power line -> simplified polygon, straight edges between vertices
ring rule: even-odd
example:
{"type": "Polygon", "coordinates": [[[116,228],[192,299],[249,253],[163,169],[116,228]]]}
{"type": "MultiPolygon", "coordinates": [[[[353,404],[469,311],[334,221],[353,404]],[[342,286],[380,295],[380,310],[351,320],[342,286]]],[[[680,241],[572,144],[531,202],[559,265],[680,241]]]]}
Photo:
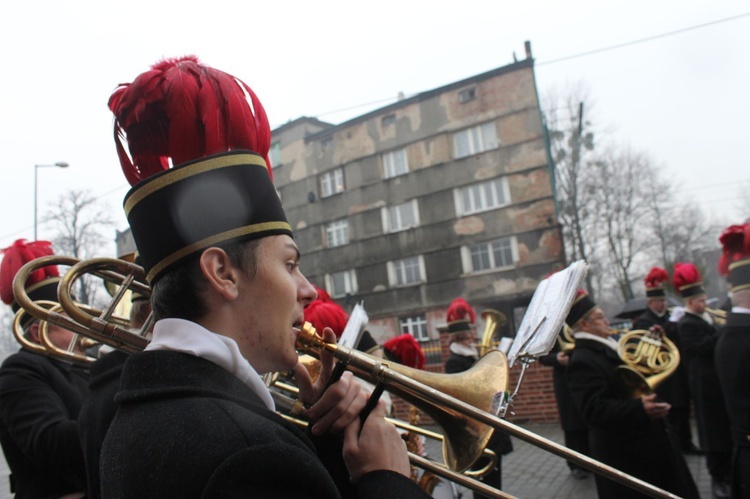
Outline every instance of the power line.
{"type": "Polygon", "coordinates": [[[651,36],[644,38],[626,42],[593,50],[555,59],[536,63],[537,66],[546,65],[595,54],[651,41],[671,36],[693,30],[713,25],[731,21],[750,16],[750,12],[734,16],[684,28],[651,36]]]}

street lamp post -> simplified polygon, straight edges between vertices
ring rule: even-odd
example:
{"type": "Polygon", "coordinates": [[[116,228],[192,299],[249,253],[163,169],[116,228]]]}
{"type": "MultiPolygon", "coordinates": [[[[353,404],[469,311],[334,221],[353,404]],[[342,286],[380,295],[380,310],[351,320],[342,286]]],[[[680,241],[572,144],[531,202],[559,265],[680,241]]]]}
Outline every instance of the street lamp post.
{"type": "Polygon", "coordinates": [[[53,167],[66,168],[70,165],[65,162],[57,162],[53,164],[35,164],[34,175],[34,241],[38,240],[37,239],[37,174],[38,168],[45,167],[53,167]]]}

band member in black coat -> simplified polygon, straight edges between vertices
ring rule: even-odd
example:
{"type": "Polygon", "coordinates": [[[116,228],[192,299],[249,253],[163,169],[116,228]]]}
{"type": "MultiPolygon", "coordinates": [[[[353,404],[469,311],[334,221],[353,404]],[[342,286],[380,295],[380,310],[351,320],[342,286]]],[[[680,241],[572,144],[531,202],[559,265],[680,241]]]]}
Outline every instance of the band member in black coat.
{"type": "Polygon", "coordinates": [[[715,348],[720,335],[710,316],[705,312],[707,296],[703,288],[700,272],[692,263],[677,263],[675,267],[673,277],[674,286],[679,291],[685,302],[685,314],[678,322],[677,326],[689,382],[691,395],[693,399],[700,444],[705,453],[707,467],[712,479],[712,491],[717,498],[729,497],[729,488],[732,442],[729,430],[729,420],[714,361],[715,348]]]}
{"type": "MultiPolygon", "coordinates": [[[[555,395],[566,447],[586,455],[590,455],[589,446],[588,427],[578,411],[571,397],[566,378],[566,371],[569,364],[571,349],[563,349],[559,340],[548,354],[539,358],[540,363],[553,368],[552,378],[555,395]]],[[[567,461],[568,466],[573,476],[578,479],[585,479],[590,475],[589,471],[573,462],[567,461]]],[[[559,335],[563,337],[563,331],[559,335]]]]}
{"type": "MultiPolygon", "coordinates": [[[[591,457],[631,475],[685,498],[698,498],[698,492],[682,455],[668,433],[663,421],[669,410],[669,404],[655,401],[656,394],[635,397],[629,393],[624,382],[616,375],[617,367],[623,364],[617,352],[617,344],[610,336],[609,322],[603,312],[586,293],[583,297],[579,296],[565,321],[574,328],[575,345],[567,371],[568,383],[572,398],[589,427],[591,457]]],[[[597,493],[600,498],[644,497],[641,493],[596,474],[597,493]]]]}
{"type": "MultiPolygon", "coordinates": [[[[6,358],[0,370],[0,440],[11,474],[10,480],[11,490],[17,499],[30,498],[82,497],[85,490],[85,470],[76,427],[76,419],[87,393],[88,374],[85,369],[66,361],[53,358],[24,349],[6,358]]],[[[0,273],[0,293],[4,302],[19,310],[12,291],[12,281],[19,268],[35,258],[52,254],[50,243],[42,241],[28,243],[20,239],[5,251],[0,273]]],[[[53,266],[49,266],[32,273],[26,284],[27,293],[32,300],[57,300],[58,270],[53,266]]],[[[66,350],[74,339],[73,333],[53,325],[47,325],[50,342],[66,350]]],[[[21,319],[26,338],[33,344],[41,345],[39,337],[39,322],[25,313],[21,319]]],[[[76,345],[75,353],[83,354],[76,345]]]]}
{"type": "MultiPolygon", "coordinates": [[[[474,344],[476,340],[476,335],[472,327],[475,317],[475,313],[472,307],[462,298],[457,298],[451,304],[446,312],[447,328],[450,338],[450,353],[445,365],[445,372],[450,374],[463,372],[471,368],[478,359],[479,353],[474,344]]],[[[497,457],[497,463],[495,469],[483,477],[482,482],[499,490],[502,490],[502,458],[513,450],[512,442],[508,434],[496,429],[486,447],[494,451],[497,457]]],[[[484,498],[484,495],[474,492],[474,499],[484,498]]]]}
{"type": "MultiPolygon", "coordinates": [[[[87,482],[87,499],[97,499],[101,497],[99,473],[100,455],[103,442],[111,422],[117,411],[115,396],[120,389],[120,380],[123,367],[130,354],[103,345],[99,350],[99,359],[93,363],[90,369],[89,394],[81,409],[78,420],[78,428],[86,466],[87,482]]],[[[130,329],[139,330],[148,317],[151,311],[150,302],[143,296],[135,294],[132,297],[132,305],[130,313],[130,329]]]]}
{"type": "Polygon", "coordinates": [[[720,237],[723,247],[723,253],[719,266],[719,272],[728,277],[733,289],[732,298],[733,305],[728,315],[725,328],[717,343],[715,354],[715,362],[731,425],[731,432],[734,445],[731,478],[732,497],[736,499],[750,499],[750,381],[750,282],[750,222],[740,226],[729,226],[720,237]]]}
{"type": "MultiPolygon", "coordinates": [[[[200,64],[194,56],[160,62],[130,84],[120,86],[110,99],[118,137],[127,137],[128,155],[118,140],[121,164],[133,187],[126,197],[125,207],[135,243],[152,289],[151,302],[156,320],[152,340],[144,352],[131,355],[123,368],[120,393],[115,397],[119,407],[102,446],[100,474],[102,497],[305,497],[340,498],[340,488],[310,437],[277,414],[271,394],[259,375],[294,370],[311,438],[344,439],[337,461],[346,463],[349,479],[359,497],[425,497],[412,480],[405,445],[394,425],[385,420],[382,401],[363,422],[359,416],[368,399],[349,371],[333,379],[334,357],[322,351],[320,375],[314,383],[298,359],[295,343],[304,319],[303,308],[317,296],[300,269],[300,253],[272,182],[268,155],[271,131],[264,109],[252,90],[238,78],[200,64]]],[[[321,331],[327,341],[336,341],[331,328],[321,331]]]]}
{"type": "MultiPolygon", "coordinates": [[[[678,366],[675,372],[659,385],[655,390],[659,400],[670,404],[671,408],[667,419],[672,426],[681,448],[682,452],[689,454],[703,454],[692,441],[692,433],[690,421],[691,402],[686,368],[684,360],[678,366]]],[[[665,285],[669,280],[668,271],[659,267],[653,267],[644,279],[647,301],[647,308],[633,323],[632,330],[641,330],[656,331],[673,342],[683,357],[675,321],[670,323],[667,303],[665,285]]]]}

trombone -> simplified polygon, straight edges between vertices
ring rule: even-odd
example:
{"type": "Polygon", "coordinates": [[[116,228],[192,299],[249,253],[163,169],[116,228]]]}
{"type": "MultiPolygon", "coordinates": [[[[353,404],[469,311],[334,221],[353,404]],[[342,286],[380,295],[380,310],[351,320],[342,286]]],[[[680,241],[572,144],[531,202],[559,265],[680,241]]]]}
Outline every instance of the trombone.
{"type": "MultiPolygon", "coordinates": [[[[347,363],[349,371],[374,384],[381,383],[391,392],[423,410],[445,430],[444,449],[448,466],[455,471],[464,471],[478,458],[494,430],[499,429],[601,475],[653,497],[677,499],[675,495],[504,420],[495,415],[507,397],[508,376],[507,360],[501,352],[493,350],[479,360],[469,371],[456,375],[448,375],[421,371],[398,365],[390,366],[386,361],[336,344],[323,341],[309,323],[304,323],[297,338],[298,349],[314,352],[329,351],[334,357],[347,363]],[[465,375],[475,380],[468,391],[465,375]],[[465,399],[450,395],[446,391],[452,391],[465,399]]],[[[88,336],[125,351],[136,352],[144,348],[148,341],[145,337],[109,322],[112,309],[128,287],[145,296],[151,295],[141,267],[121,260],[100,258],[79,262],[73,259],[73,266],[63,278],[58,291],[61,305],[74,321],[75,327],[88,336]],[[73,280],[88,271],[114,280],[121,286],[109,306],[96,317],[78,310],[70,296],[73,280]]],[[[21,275],[25,265],[14,280],[14,291],[21,306],[28,310],[32,303],[20,299],[18,287],[22,288],[26,278],[21,275]]],[[[440,473],[435,464],[419,456],[413,456],[412,462],[429,471],[440,473]]],[[[496,497],[509,497],[500,491],[479,483],[487,494],[496,497]]],[[[461,484],[470,479],[459,474],[453,480],[461,484]]],[[[60,314],[49,314],[57,321],[60,314]]],[[[44,257],[38,260],[50,259],[55,257],[44,257]]]]}

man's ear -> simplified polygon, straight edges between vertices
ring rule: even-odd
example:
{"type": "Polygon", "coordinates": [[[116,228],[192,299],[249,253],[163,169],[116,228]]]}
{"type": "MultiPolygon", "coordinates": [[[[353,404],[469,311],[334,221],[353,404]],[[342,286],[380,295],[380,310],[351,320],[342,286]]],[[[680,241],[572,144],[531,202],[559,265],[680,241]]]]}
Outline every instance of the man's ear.
{"type": "Polygon", "coordinates": [[[35,320],[28,328],[28,336],[30,340],[37,344],[41,344],[39,336],[39,321],[35,320]]]}
{"type": "Polygon", "coordinates": [[[238,286],[240,269],[235,266],[227,254],[224,250],[216,247],[210,247],[201,254],[199,261],[201,270],[212,289],[229,301],[234,301],[238,295],[238,286]]]}

